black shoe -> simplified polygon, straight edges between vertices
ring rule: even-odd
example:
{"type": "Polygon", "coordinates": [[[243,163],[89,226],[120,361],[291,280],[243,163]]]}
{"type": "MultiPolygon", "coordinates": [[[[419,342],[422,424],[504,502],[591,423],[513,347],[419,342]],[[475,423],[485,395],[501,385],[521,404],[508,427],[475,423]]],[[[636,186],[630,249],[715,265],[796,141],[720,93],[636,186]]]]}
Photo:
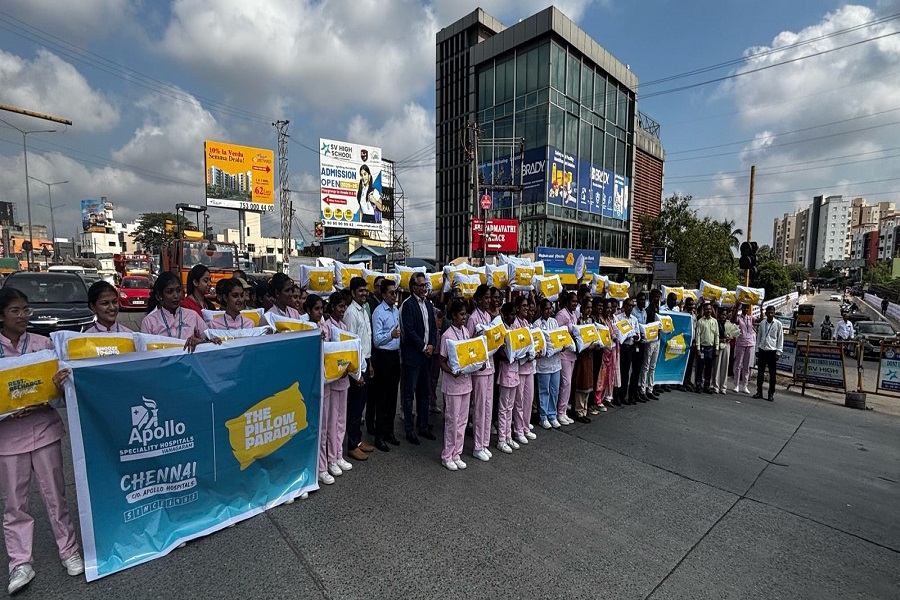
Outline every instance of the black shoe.
{"type": "Polygon", "coordinates": [[[610,403],[611,405],[617,407],[621,407],[622,405],[618,399],[614,398],[610,401],[610,403]]]}
{"type": "Polygon", "coordinates": [[[701,386],[698,386],[693,389],[694,393],[698,394],[702,393],[703,390],[702,390],[701,386]]]}
{"type": "Polygon", "coordinates": [[[714,393],[712,389],[708,386],[703,389],[704,393],[708,394],[712,394],[714,393]]]}
{"type": "Polygon", "coordinates": [[[648,402],[648,397],[644,392],[640,391],[632,398],[635,399],[639,402],[644,403],[648,402]]]}
{"type": "Polygon", "coordinates": [[[754,399],[763,399],[763,396],[761,392],[758,392],[751,397],[754,399]]]}
{"type": "Polygon", "coordinates": [[[684,385],[678,384],[680,385],[676,385],[675,388],[678,391],[683,392],[687,391],[687,389],[684,385]]]}
{"type": "Polygon", "coordinates": [[[588,424],[592,421],[589,417],[585,416],[575,415],[574,420],[581,423],[588,424]]]}
{"type": "Polygon", "coordinates": [[[649,391],[645,394],[648,399],[653,400],[659,400],[660,396],[655,390],[650,390],[652,391],[649,391]]]}
{"type": "Polygon", "coordinates": [[[409,443],[415,445],[420,445],[420,442],[416,434],[411,432],[406,434],[406,438],[409,443]]]}
{"type": "Polygon", "coordinates": [[[765,399],[770,402],[774,402],[774,394],[771,394],[765,399]]]}
{"type": "Polygon", "coordinates": [[[661,386],[654,386],[654,390],[653,388],[654,393],[658,395],[662,392],[662,393],[671,392],[671,387],[668,385],[663,385],[661,386]]]}
{"type": "Polygon", "coordinates": [[[419,436],[427,440],[434,441],[436,440],[436,436],[429,429],[419,430],[419,436]]]}
{"type": "Polygon", "coordinates": [[[687,383],[682,387],[684,387],[686,391],[695,391],[693,384],[687,383]]]}
{"type": "Polygon", "coordinates": [[[389,452],[390,448],[384,441],[379,438],[375,438],[373,446],[377,449],[383,452],[389,452]]]}
{"type": "Polygon", "coordinates": [[[399,446],[400,442],[392,432],[390,435],[384,438],[385,441],[390,444],[395,446],[399,446]]]}

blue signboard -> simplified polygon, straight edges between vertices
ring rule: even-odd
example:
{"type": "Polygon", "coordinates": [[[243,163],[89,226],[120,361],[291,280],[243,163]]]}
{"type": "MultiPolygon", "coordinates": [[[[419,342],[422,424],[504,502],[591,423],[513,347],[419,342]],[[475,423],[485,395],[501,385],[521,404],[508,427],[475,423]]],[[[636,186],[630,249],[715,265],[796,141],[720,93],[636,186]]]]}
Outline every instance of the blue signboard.
{"type": "Polygon", "coordinates": [[[548,199],[549,203],[620,220],[627,220],[630,185],[630,179],[563,152],[551,146],[548,161],[550,168],[548,199]]]}
{"type": "Polygon", "coordinates": [[[203,536],[260,513],[317,486],[316,478],[322,384],[322,341],[317,331],[231,340],[218,347],[203,346],[191,355],[179,349],[136,353],[73,362],[66,393],[87,577],[90,581],[167,554],[184,541],[203,536]]]}
{"type": "Polygon", "coordinates": [[[553,147],[549,147],[549,163],[550,169],[548,203],[575,209],[578,204],[578,192],[576,166],[576,160],[574,156],[562,152],[553,147]]]}
{"type": "Polygon", "coordinates": [[[676,385],[682,384],[686,369],[692,340],[692,320],[690,315],[677,313],[664,313],[672,319],[674,330],[668,333],[660,332],[660,345],[655,374],[655,384],[676,385]]]}
{"type": "Polygon", "coordinates": [[[535,256],[535,261],[544,261],[545,272],[550,273],[572,273],[576,262],[579,255],[583,255],[585,259],[585,270],[589,273],[598,273],[600,260],[600,252],[596,250],[578,249],[571,249],[567,248],[561,249],[556,248],[538,247],[535,256]]]}
{"type": "MultiPolygon", "coordinates": [[[[524,153],[524,160],[517,152],[514,156],[506,155],[489,161],[479,162],[479,173],[483,182],[488,185],[517,185],[521,183],[523,187],[521,199],[522,204],[531,204],[542,203],[546,195],[547,147],[542,147],[529,150],[524,153]]],[[[489,191],[492,198],[492,209],[512,208],[514,202],[518,202],[514,193],[507,191],[489,191]]]]}

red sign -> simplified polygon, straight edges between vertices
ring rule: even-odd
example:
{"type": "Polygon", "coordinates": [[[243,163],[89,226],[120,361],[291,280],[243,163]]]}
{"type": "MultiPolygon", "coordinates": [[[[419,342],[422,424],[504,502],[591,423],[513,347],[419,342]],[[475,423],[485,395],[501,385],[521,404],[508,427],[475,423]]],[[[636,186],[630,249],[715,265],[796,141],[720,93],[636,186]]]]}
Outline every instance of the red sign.
{"type": "Polygon", "coordinates": [[[480,198],[480,205],[483,210],[487,210],[491,209],[492,205],[492,198],[490,194],[484,193],[480,198]]]}
{"type": "Polygon", "coordinates": [[[514,219],[487,219],[487,236],[483,236],[483,219],[475,218],[472,222],[472,251],[479,251],[506,252],[514,253],[518,252],[518,221],[514,219]]]}

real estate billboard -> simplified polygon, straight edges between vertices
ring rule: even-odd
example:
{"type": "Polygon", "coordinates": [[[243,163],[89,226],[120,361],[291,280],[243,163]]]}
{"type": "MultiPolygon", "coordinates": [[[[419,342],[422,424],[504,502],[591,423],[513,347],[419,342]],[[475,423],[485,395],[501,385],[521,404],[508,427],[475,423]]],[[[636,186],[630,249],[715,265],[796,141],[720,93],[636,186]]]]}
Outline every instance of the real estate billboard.
{"type": "Polygon", "coordinates": [[[207,206],[211,207],[235,209],[256,212],[268,212],[274,210],[275,197],[274,190],[274,151],[267,149],[243,146],[222,142],[208,140],[204,142],[205,156],[205,170],[207,206]]]}

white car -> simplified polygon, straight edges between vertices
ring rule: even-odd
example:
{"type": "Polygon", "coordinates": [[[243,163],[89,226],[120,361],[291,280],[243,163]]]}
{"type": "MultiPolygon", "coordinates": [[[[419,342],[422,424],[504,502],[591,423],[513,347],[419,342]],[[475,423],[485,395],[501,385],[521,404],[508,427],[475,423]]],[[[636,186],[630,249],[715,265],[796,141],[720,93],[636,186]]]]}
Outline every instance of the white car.
{"type": "Polygon", "coordinates": [[[836,301],[840,302],[842,300],[842,296],[837,293],[833,293],[835,294],[831,294],[829,300],[832,301],[836,301]]]}

